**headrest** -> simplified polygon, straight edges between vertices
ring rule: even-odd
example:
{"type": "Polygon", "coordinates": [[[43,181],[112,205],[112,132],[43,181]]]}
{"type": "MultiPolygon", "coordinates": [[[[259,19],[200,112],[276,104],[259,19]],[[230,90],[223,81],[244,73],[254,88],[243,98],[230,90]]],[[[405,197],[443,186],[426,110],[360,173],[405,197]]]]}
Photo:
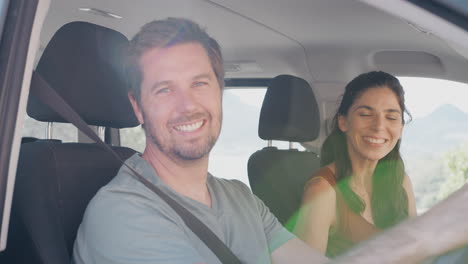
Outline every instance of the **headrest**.
{"type": "MultiPolygon", "coordinates": [[[[36,73],[40,75],[47,84],[57,91],[60,96],[90,125],[114,127],[115,128],[134,127],[138,124],[127,96],[127,83],[124,72],[123,57],[124,48],[128,43],[128,39],[120,33],[108,28],[84,22],[72,22],[61,27],[53,37],[45,49],[36,69],[36,73]]],[[[30,95],[27,108],[27,114],[36,120],[50,122],[67,122],[34,97],[30,95]]],[[[40,85],[33,77],[31,86],[40,85]]]]}
{"type": "Polygon", "coordinates": [[[311,87],[304,79],[289,75],[281,75],[274,78],[271,82],[265,95],[260,115],[259,128],[259,137],[265,140],[277,140],[299,142],[312,141],[318,137],[320,129],[320,116],[317,102],[311,87]]]}

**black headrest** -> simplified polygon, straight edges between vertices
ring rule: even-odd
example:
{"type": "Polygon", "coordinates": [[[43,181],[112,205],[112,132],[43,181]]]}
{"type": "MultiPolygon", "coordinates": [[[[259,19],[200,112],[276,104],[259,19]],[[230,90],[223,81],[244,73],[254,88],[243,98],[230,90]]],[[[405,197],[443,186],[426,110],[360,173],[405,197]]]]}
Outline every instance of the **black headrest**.
{"type": "Polygon", "coordinates": [[[320,116],[317,102],[311,87],[304,79],[289,75],[281,75],[274,78],[271,82],[267,90],[263,103],[260,115],[259,128],[259,137],[265,140],[278,140],[298,142],[312,141],[318,137],[320,129],[320,116]]]}
{"type": "MultiPolygon", "coordinates": [[[[61,27],[53,37],[45,49],[36,69],[36,73],[40,75],[45,82],[59,93],[84,120],[90,125],[114,127],[115,128],[132,127],[138,125],[127,96],[126,81],[123,62],[124,49],[128,43],[128,39],[120,33],[108,28],[84,22],[72,22],[61,27]]],[[[36,120],[50,122],[67,122],[31,95],[28,103],[27,114],[36,120]]],[[[32,79],[31,86],[40,85],[32,79]]]]}

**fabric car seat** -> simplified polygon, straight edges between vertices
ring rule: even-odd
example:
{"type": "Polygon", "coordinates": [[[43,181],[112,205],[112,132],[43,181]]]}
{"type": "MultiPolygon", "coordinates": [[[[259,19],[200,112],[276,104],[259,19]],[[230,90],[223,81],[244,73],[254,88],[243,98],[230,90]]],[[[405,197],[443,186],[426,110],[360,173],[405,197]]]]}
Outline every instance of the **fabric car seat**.
{"type": "MultiPolygon", "coordinates": [[[[70,262],[74,240],[88,202],[102,186],[109,182],[117,173],[121,165],[112,155],[95,143],[63,143],[51,140],[40,140],[21,145],[13,202],[11,224],[6,254],[9,263],[48,264],[61,264],[70,262]]],[[[133,127],[139,125],[127,97],[126,87],[127,83],[124,74],[122,59],[122,52],[128,43],[128,39],[120,33],[104,27],[84,22],[72,22],[59,29],[46,47],[35,71],[42,79],[65,99],[89,125],[117,128],[133,127]]],[[[51,122],[65,122],[59,115],[30,95],[27,108],[27,114],[38,121],[51,122]]],[[[124,160],[136,152],[125,147],[112,147],[124,160]]],[[[39,85],[34,77],[30,86],[39,85]]]]}
{"type": "Polygon", "coordinates": [[[317,103],[311,86],[303,79],[289,75],[279,75],[272,80],[265,95],[261,110],[259,124],[259,137],[269,142],[268,146],[252,154],[248,162],[248,175],[251,189],[269,208],[282,224],[291,229],[294,224],[294,215],[299,207],[301,202],[305,182],[320,166],[319,157],[316,153],[294,149],[279,149],[270,145],[272,140],[295,142],[313,141],[318,137],[320,129],[320,117],[317,103]]]}

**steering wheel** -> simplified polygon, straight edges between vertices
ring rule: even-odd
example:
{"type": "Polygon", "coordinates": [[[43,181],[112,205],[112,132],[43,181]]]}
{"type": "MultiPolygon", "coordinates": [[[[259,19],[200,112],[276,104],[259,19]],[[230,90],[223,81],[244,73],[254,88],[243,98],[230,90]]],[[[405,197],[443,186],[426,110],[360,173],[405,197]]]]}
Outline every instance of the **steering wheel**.
{"type": "Polygon", "coordinates": [[[430,264],[428,263],[435,264],[464,264],[468,263],[468,245],[467,245],[463,247],[449,252],[445,254],[432,259],[430,262],[422,262],[425,264],[430,264]]]}

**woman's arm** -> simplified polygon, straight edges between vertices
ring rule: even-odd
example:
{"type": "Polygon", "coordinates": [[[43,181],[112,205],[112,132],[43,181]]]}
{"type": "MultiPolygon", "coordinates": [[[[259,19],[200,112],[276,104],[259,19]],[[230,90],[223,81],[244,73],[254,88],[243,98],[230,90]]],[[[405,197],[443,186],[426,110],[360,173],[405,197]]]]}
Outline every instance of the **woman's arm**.
{"type": "Polygon", "coordinates": [[[328,232],[330,227],[336,218],[336,193],[332,186],[321,176],[317,175],[308,182],[305,189],[302,205],[299,213],[299,217],[294,232],[295,234],[310,246],[325,254],[328,241],[328,232]]]}
{"type": "Polygon", "coordinates": [[[407,174],[404,178],[403,181],[403,187],[405,190],[407,194],[408,200],[408,211],[409,217],[413,217],[417,215],[417,213],[415,199],[414,193],[411,181],[407,174]]]}

